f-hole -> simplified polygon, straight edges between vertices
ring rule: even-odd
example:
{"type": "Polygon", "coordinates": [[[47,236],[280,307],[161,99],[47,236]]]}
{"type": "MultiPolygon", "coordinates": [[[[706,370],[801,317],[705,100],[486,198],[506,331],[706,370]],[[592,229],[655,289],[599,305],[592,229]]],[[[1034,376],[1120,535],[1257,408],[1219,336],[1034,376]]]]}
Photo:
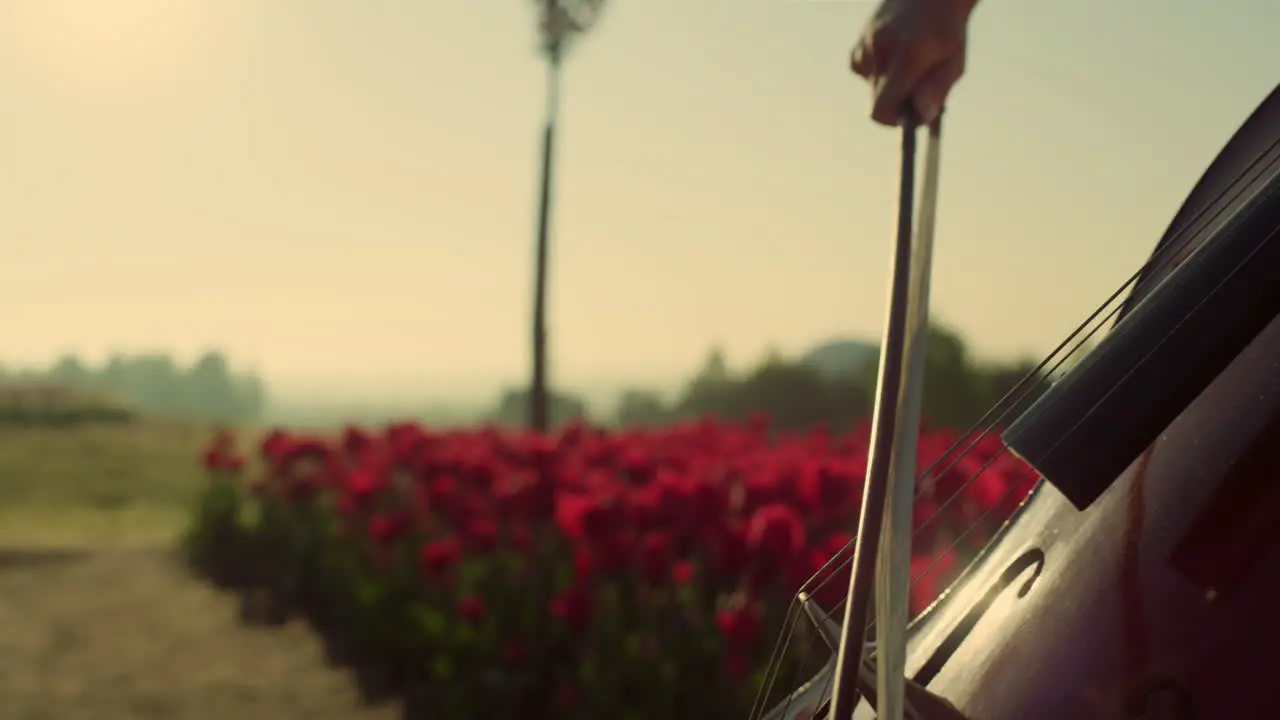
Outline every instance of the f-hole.
{"type": "Polygon", "coordinates": [[[912,679],[921,686],[925,686],[934,679],[995,601],[1004,591],[1011,587],[1028,568],[1033,568],[1032,574],[1018,587],[1016,597],[1023,598],[1028,594],[1044,568],[1045,554],[1042,549],[1036,548],[1027,551],[1014,560],[978,602],[974,604],[960,622],[946,637],[912,679]]]}

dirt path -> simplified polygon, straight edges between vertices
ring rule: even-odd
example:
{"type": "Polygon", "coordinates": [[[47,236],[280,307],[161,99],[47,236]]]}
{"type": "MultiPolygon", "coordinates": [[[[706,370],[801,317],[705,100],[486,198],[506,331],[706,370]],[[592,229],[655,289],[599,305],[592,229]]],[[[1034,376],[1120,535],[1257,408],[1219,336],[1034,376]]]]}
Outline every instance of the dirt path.
{"type": "Polygon", "coordinates": [[[300,623],[277,629],[249,628],[238,623],[236,600],[188,576],[172,552],[113,550],[95,554],[0,552],[0,717],[9,720],[295,720],[391,720],[399,715],[394,707],[369,708],[361,706],[351,679],[343,672],[325,667],[317,640],[300,623]]]}

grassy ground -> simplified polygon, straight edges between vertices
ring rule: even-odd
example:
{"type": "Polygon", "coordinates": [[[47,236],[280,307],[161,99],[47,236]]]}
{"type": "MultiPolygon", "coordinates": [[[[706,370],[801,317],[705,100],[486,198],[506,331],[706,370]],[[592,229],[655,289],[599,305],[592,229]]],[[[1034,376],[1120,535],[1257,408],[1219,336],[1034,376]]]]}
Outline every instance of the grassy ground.
{"type": "Polygon", "coordinates": [[[7,720],[155,719],[331,720],[378,720],[394,717],[394,708],[361,708],[347,675],[324,667],[316,640],[300,625],[271,630],[245,627],[238,623],[236,601],[188,576],[173,548],[191,502],[204,480],[196,459],[207,430],[173,423],[33,429],[0,428],[0,718],[7,720]]]}
{"type": "Polygon", "coordinates": [[[176,423],[144,423],[132,425],[88,425],[64,428],[0,428],[0,547],[26,546],[121,547],[153,546],[169,542],[181,528],[189,506],[204,479],[198,464],[199,449],[208,437],[208,430],[196,425],[176,423]]]}

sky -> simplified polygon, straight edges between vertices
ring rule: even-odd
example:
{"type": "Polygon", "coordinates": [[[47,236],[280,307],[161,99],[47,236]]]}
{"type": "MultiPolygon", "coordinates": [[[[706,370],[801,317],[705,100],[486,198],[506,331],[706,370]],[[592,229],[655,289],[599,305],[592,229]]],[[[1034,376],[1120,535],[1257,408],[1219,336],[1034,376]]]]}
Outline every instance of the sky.
{"type": "MultiPolygon", "coordinates": [[[[0,364],[45,363],[68,351],[99,361],[112,351],[166,350],[186,359],[213,345],[284,390],[464,393],[526,377],[538,160],[546,71],[536,47],[534,1],[462,0],[10,0],[0,10],[0,364]]],[[[869,93],[847,70],[847,55],[873,4],[835,0],[616,0],[570,56],[564,73],[551,252],[550,334],[553,382],[561,386],[688,377],[714,343],[736,367],[747,367],[772,349],[795,354],[831,337],[878,338],[884,318],[897,177],[898,135],[867,120],[869,93]]],[[[1280,4],[1261,0],[983,0],[972,21],[968,73],[952,96],[945,129],[932,305],[935,317],[962,331],[980,357],[1042,355],[1138,267],[1214,154],[1280,78],[1280,4]]]]}

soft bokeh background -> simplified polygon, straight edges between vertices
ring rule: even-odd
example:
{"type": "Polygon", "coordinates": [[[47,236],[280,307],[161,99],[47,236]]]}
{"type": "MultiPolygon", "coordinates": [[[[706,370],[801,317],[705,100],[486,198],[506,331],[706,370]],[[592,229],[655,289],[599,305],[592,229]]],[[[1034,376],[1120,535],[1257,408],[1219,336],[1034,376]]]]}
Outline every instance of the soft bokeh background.
{"type": "MultiPolygon", "coordinates": [[[[0,4],[0,287],[6,364],[43,364],[70,350],[96,362],[112,351],[165,350],[187,359],[213,345],[264,375],[278,396],[426,394],[477,397],[526,376],[537,148],[545,82],[535,46],[533,3],[460,0],[355,2],[348,0],[24,0],[0,4]]],[[[882,323],[898,143],[892,132],[867,122],[867,92],[846,70],[845,58],[871,3],[772,0],[616,2],[567,67],[552,253],[551,332],[554,382],[595,392],[636,382],[662,385],[685,378],[713,342],[724,346],[732,365],[754,362],[770,347],[797,353],[828,337],[876,338],[882,323]]],[[[970,73],[953,99],[947,132],[934,306],[982,355],[1004,356],[1045,351],[1141,262],[1206,163],[1278,79],[1280,4],[1249,0],[985,1],[974,19],[970,73]]]]}
{"type": "MultiPolygon", "coordinates": [[[[545,79],[529,0],[0,0],[0,715],[7,719],[97,718],[390,720],[395,709],[362,705],[349,677],[323,665],[316,637],[296,623],[266,634],[239,623],[237,600],[196,582],[171,551],[210,482],[196,462],[215,422],[236,425],[248,450],[265,422],[318,428],[412,416],[438,423],[524,422],[520,388],[527,380],[535,202],[545,79]]],[[[584,414],[613,427],[765,412],[779,429],[850,425],[869,409],[894,217],[898,137],[867,120],[867,90],[846,71],[846,58],[872,3],[811,0],[616,0],[566,68],[551,264],[552,419],[584,414]],[[621,397],[615,414],[593,412],[621,397]]],[[[984,0],[974,20],[970,69],[948,114],[933,309],[945,324],[928,343],[926,415],[941,427],[965,427],[1023,376],[1022,358],[1044,353],[1140,264],[1212,156],[1278,80],[1280,4],[1266,0],[984,0]]]]}

